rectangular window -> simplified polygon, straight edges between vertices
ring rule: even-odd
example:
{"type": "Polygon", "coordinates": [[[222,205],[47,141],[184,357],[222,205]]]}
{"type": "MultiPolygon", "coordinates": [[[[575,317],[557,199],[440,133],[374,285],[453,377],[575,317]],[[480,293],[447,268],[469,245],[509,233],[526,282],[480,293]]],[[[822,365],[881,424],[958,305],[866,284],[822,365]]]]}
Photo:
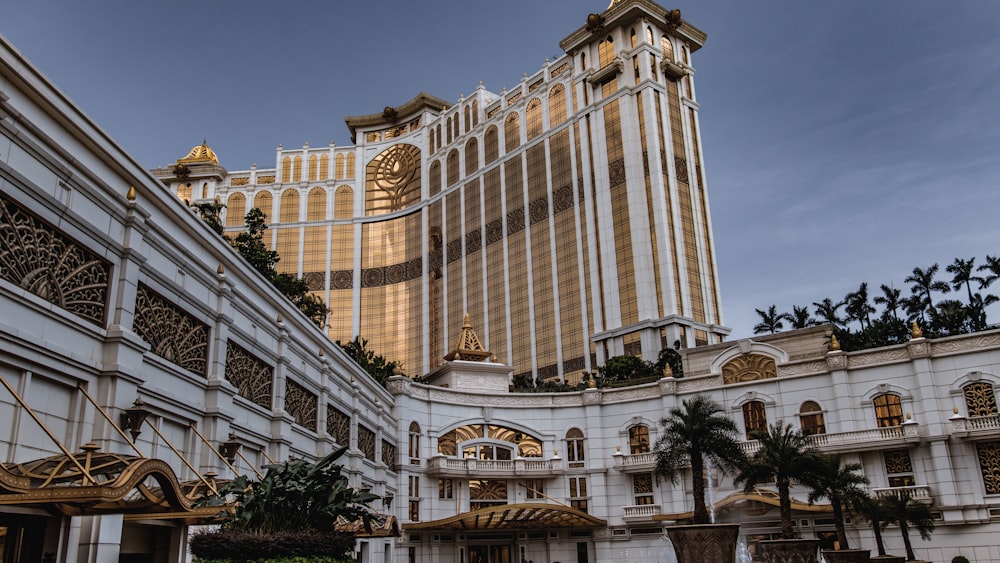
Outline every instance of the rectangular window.
{"type": "Polygon", "coordinates": [[[545,498],[544,493],[544,480],[540,479],[532,479],[526,481],[525,485],[526,491],[526,499],[541,499],[545,498]]]}
{"type": "Polygon", "coordinates": [[[886,470],[888,477],[888,483],[890,487],[906,487],[915,485],[915,482],[911,460],[908,450],[889,450],[883,453],[886,470]]]}
{"type": "Polygon", "coordinates": [[[453,499],[453,479],[438,479],[438,485],[439,499],[453,499]]]}
{"type": "Polygon", "coordinates": [[[650,505],[654,503],[653,488],[653,477],[651,473],[638,474],[633,476],[633,489],[635,505],[650,505]]]}
{"type": "Polygon", "coordinates": [[[412,475],[408,477],[408,495],[410,498],[408,504],[408,514],[410,520],[416,522],[420,520],[420,512],[419,505],[420,503],[419,476],[414,476],[412,475]]]}
{"type": "Polygon", "coordinates": [[[569,503],[571,507],[582,511],[587,512],[588,508],[588,497],[586,477],[569,477],[569,503]]]}

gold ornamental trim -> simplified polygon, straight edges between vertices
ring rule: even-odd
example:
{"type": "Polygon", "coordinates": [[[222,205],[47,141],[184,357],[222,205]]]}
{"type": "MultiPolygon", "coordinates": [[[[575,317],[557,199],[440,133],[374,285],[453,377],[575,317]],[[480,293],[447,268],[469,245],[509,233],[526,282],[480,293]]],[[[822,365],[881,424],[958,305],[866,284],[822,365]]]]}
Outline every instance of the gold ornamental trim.
{"type": "Polygon", "coordinates": [[[522,503],[498,505],[484,508],[433,521],[403,524],[403,529],[408,531],[425,530],[484,530],[578,528],[597,528],[607,526],[607,522],[574,508],[544,503],[522,503]]]}

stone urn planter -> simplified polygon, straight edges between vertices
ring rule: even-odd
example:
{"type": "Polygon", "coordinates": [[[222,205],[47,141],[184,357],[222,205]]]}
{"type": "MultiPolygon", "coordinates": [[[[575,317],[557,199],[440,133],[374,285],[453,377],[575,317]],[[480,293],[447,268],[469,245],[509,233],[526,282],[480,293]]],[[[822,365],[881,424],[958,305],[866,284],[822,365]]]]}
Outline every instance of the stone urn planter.
{"type": "Polygon", "coordinates": [[[870,561],[874,563],[905,563],[905,556],[885,555],[875,556],[870,558],[870,561]]]}
{"type": "Polygon", "coordinates": [[[827,563],[869,563],[870,559],[870,550],[854,549],[846,549],[844,550],[823,550],[822,553],[824,558],[827,563]]]}
{"type": "Polygon", "coordinates": [[[703,525],[687,525],[668,527],[667,533],[675,552],[678,563],[697,563],[710,561],[714,563],[735,563],[736,546],[739,534],[739,524],[705,524],[703,525]]]}
{"type": "Polygon", "coordinates": [[[780,539],[778,540],[768,540],[759,542],[760,548],[765,561],[769,563],[817,563],[819,539],[780,539]]]}

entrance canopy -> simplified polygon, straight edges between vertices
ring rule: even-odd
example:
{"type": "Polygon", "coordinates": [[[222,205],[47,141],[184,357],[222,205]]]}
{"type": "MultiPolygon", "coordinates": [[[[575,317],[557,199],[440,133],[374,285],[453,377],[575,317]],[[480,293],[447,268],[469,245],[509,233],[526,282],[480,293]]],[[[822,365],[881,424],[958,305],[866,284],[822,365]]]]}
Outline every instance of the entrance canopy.
{"type": "Polygon", "coordinates": [[[540,503],[522,503],[498,505],[484,508],[433,521],[403,524],[403,529],[408,531],[427,530],[518,530],[523,529],[590,528],[603,527],[607,525],[606,521],[596,518],[580,510],[564,506],[540,503]]]}
{"type": "MultiPolygon", "coordinates": [[[[713,508],[717,511],[722,508],[739,502],[758,503],[762,505],[779,506],[779,499],[776,492],[766,489],[758,489],[751,493],[734,493],[714,503],[713,508]]],[[[811,504],[792,498],[791,507],[793,511],[816,512],[833,512],[830,504],[811,504]]],[[[653,515],[652,520],[657,521],[680,521],[693,519],[693,510],[683,513],[653,515]]]]}

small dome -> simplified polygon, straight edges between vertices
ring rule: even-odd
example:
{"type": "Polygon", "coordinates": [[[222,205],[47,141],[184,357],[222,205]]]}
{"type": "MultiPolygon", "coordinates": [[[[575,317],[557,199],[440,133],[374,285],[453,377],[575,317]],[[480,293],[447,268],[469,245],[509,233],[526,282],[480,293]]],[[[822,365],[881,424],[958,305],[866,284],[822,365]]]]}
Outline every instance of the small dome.
{"type": "Polygon", "coordinates": [[[219,160],[213,150],[204,142],[202,144],[192,148],[186,156],[176,161],[179,163],[191,163],[210,162],[215,164],[219,164],[219,160]]]}

